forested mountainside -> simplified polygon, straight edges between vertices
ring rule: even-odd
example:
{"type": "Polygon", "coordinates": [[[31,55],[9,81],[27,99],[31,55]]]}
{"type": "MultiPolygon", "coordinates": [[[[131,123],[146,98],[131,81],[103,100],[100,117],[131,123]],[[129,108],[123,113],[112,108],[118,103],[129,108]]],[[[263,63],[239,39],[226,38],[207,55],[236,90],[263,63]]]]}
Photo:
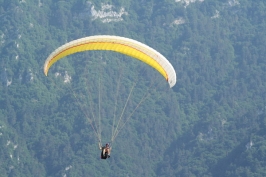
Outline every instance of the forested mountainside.
{"type": "Polygon", "coordinates": [[[216,177],[233,176],[266,176],[265,160],[266,156],[266,88],[265,83],[266,67],[265,54],[266,30],[266,2],[262,0],[136,0],[70,0],[66,1],[38,0],[0,0],[0,123],[0,166],[1,176],[52,176],[170,176],[190,177],[197,176],[216,177]],[[171,62],[177,73],[177,83],[171,90],[162,76],[146,65],[123,55],[105,51],[99,52],[87,52],[71,55],[54,64],[47,77],[43,73],[44,62],[51,52],[67,42],[92,35],[114,35],[126,37],[142,42],[160,52],[171,62]],[[113,118],[121,112],[125,112],[122,121],[126,122],[113,143],[111,158],[101,161],[97,138],[90,122],[94,116],[100,118],[101,125],[97,119],[93,124],[101,133],[102,143],[108,142],[112,130],[113,118]],[[146,99],[137,107],[142,98],[146,99]],[[125,111],[123,108],[129,99],[125,111]]]}

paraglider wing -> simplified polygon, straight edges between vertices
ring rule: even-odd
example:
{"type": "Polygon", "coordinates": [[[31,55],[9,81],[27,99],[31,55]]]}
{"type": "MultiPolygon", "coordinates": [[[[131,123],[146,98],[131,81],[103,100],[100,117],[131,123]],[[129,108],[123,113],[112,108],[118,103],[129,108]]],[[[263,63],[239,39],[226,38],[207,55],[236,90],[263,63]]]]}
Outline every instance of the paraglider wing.
{"type": "Polygon", "coordinates": [[[48,58],[46,59],[44,67],[44,74],[47,76],[50,67],[57,61],[64,57],[75,53],[80,52],[91,50],[108,50],[124,54],[130,56],[143,62],[149,65],[158,71],[168,82],[170,87],[174,86],[176,82],[176,73],[173,67],[169,61],[165,57],[155,50],[148,46],[144,44],[134,40],[127,38],[117,36],[99,35],[97,36],[93,36],[87,37],[72,41],[63,45],[50,54],[48,58]]]}

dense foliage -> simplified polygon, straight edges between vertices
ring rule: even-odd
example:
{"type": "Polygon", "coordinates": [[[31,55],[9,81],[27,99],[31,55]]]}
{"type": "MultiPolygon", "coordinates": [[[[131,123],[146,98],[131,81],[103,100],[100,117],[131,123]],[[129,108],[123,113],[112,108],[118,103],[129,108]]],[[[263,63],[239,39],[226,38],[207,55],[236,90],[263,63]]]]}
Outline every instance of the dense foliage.
{"type": "Polygon", "coordinates": [[[266,84],[266,53],[265,49],[266,37],[266,2],[262,0],[251,1],[243,0],[212,0],[198,1],[188,4],[182,1],[164,0],[133,1],[127,0],[70,0],[66,1],[38,0],[0,0],[0,66],[1,70],[0,101],[0,168],[1,176],[172,176],[233,176],[266,176],[265,160],[266,156],[266,84]],[[42,69],[46,57],[56,48],[68,41],[87,36],[99,34],[117,35],[128,37],[143,42],[159,51],[172,63],[177,72],[178,83],[172,90],[166,89],[167,83],[159,81],[163,79],[138,62],[132,61],[127,57],[107,52],[91,52],[75,55],[57,63],[52,68],[48,77],[44,76],[42,69]],[[123,72],[123,84],[119,90],[117,109],[121,112],[132,85],[138,80],[125,114],[129,115],[148,90],[151,94],[133,115],[119,134],[113,145],[111,158],[106,161],[99,159],[98,141],[87,118],[99,112],[102,118],[102,136],[103,142],[107,141],[111,130],[114,103],[119,76],[123,72]],[[115,15],[126,11],[119,19],[97,18],[92,14],[92,9],[96,12],[112,10],[115,15]],[[98,108],[98,93],[101,93],[101,109],[98,108]],[[71,83],[64,83],[65,76],[71,76],[71,83]],[[150,89],[150,84],[157,85],[150,89]],[[96,62],[90,63],[87,58],[96,62]]]}

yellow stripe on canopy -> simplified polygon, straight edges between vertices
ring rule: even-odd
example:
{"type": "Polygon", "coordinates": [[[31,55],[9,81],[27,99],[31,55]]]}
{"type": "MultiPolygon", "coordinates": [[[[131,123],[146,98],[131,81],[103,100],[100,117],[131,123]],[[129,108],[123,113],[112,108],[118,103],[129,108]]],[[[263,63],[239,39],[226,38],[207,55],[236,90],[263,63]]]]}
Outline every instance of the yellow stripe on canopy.
{"type": "Polygon", "coordinates": [[[47,76],[50,68],[55,62],[66,56],[79,52],[87,51],[92,50],[107,50],[116,52],[124,54],[130,56],[139,60],[149,65],[158,71],[168,82],[171,88],[175,85],[176,81],[176,75],[175,71],[173,67],[170,63],[165,57],[155,50],[146,45],[134,40],[117,36],[113,36],[102,35],[98,36],[93,36],[87,37],[72,41],[60,47],[53,52],[49,56],[46,60],[44,67],[44,74],[47,76]]]}

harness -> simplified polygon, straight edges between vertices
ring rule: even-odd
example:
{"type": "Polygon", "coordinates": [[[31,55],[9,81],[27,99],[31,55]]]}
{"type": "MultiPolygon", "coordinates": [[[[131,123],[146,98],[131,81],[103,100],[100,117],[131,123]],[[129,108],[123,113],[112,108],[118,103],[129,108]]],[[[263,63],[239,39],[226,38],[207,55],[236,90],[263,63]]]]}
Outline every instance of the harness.
{"type": "Polygon", "coordinates": [[[102,147],[101,158],[102,159],[107,159],[108,155],[108,153],[109,147],[102,147]],[[105,150],[105,154],[103,154],[104,148],[105,150]]]}

